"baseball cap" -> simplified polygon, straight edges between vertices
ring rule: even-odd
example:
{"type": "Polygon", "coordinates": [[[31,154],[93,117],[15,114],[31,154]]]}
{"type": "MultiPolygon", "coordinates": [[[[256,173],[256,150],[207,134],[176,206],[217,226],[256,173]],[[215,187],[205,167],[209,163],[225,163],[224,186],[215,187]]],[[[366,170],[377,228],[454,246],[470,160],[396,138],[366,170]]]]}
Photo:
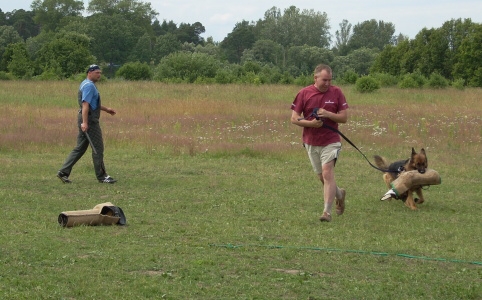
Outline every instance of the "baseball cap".
{"type": "Polygon", "coordinates": [[[94,64],[92,64],[92,66],[91,64],[87,70],[87,74],[88,73],[95,70],[100,70],[100,67],[98,65],[94,64]]]}

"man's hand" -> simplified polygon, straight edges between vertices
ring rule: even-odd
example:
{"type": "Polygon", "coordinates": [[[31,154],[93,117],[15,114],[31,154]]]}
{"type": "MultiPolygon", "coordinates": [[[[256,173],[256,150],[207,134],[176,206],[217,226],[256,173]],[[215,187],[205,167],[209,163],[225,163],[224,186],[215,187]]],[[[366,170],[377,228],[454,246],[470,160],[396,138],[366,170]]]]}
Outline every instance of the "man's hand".
{"type": "Polygon", "coordinates": [[[320,119],[314,119],[310,121],[309,122],[311,123],[309,127],[320,128],[322,127],[323,123],[324,122],[320,119]]]}
{"type": "Polygon", "coordinates": [[[116,112],[114,109],[107,107],[105,110],[106,112],[113,116],[114,114],[115,116],[116,112]]]}

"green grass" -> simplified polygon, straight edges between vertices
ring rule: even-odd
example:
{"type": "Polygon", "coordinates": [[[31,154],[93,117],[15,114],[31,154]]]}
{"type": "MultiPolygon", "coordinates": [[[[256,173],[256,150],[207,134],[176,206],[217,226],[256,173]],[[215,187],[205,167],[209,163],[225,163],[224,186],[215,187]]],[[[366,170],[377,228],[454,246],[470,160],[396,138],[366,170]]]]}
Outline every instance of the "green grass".
{"type": "Polygon", "coordinates": [[[71,185],[62,184],[54,175],[75,142],[75,83],[0,82],[3,109],[0,113],[0,197],[3,221],[0,237],[0,298],[5,299],[413,299],[482,299],[481,153],[481,117],[480,90],[413,91],[385,90],[373,95],[360,95],[345,87],[350,107],[350,121],[339,128],[369,157],[377,153],[391,160],[405,158],[412,148],[426,147],[430,166],[441,174],[443,183],[424,191],[426,202],[412,212],[399,201],[382,202],[378,200],[386,190],[381,173],[371,167],[358,152],[346,143],[336,168],[337,184],[347,189],[347,207],[344,216],[334,216],[332,223],[319,223],[318,218],[322,210],[322,189],[299,142],[300,130],[289,123],[289,107],[298,87],[204,86],[167,85],[144,83],[103,84],[99,86],[105,104],[117,109],[117,117],[103,116],[102,122],[106,143],[106,164],[110,175],[120,180],[115,185],[96,183],[89,152],[74,168],[71,185]],[[128,226],[112,226],[61,228],[56,221],[61,211],[89,209],[107,200],[122,208],[127,218],[128,226]],[[459,108],[455,114],[449,109],[456,101],[459,108]]]}

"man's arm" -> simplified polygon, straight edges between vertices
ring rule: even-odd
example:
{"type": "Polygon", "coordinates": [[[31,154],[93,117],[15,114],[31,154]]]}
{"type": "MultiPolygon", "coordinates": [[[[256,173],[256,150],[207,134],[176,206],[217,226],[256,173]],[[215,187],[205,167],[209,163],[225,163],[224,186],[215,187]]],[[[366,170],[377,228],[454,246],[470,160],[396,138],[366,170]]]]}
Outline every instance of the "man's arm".
{"type": "Polygon", "coordinates": [[[117,112],[113,109],[109,107],[101,106],[101,110],[106,112],[110,114],[111,115],[115,115],[116,113],[117,112]]]}
{"type": "Polygon", "coordinates": [[[322,120],[318,120],[314,118],[312,119],[314,120],[304,120],[302,116],[298,113],[296,111],[292,110],[291,121],[292,124],[297,125],[301,127],[309,127],[320,128],[323,124],[322,120]]]}
{"type": "Polygon", "coordinates": [[[82,120],[81,129],[84,133],[85,132],[88,130],[88,116],[90,108],[90,106],[88,102],[84,101],[82,103],[82,120]]]}
{"type": "Polygon", "coordinates": [[[320,116],[322,118],[327,118],[337,123],[346,123],[348,119],[348,114],[346,109],[342,110],[337,113],[334,113],[323,109],[319,109],[318,112],[318,116],[320,116]]]}

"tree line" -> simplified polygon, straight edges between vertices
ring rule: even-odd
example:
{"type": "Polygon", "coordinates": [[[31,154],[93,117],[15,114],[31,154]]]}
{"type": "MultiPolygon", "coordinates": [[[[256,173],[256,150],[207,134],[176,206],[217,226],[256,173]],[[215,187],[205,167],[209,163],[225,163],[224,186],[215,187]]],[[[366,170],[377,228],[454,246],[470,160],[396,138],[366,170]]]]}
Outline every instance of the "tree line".
{"type": "Polygon", "coordinates": [[[363,77],[370,76],[382,84],[417,85],[432,78],[465,86],[482,87],[482,24],[475,23],[468,19],[454,19],[446,21],[440,28],[422,29],[413,40],[401,34],[395,35],[395,26],[389,22],[371,19],[354,25],[343,19],[333,37],[330,33],[330,26],[327,14],[310,9],[301,10],[295,6],[291,6],[282,11],[276,7],[267,10],[263,18],[256,21],[241,20],[222,41],[214,41],[212,37],[202,38],[205,28],[200,22],[175,24],[172,20],[158,21],[159,13],[153,10],[150,3],[133,0],[91,0],[86,8],[82,0],[33,0],[30,11],[16,10],[9,12],[0,11],[0,79],[31,79],[46,80],[72,78],[84,74],[86,66],[95,63],[101,64],[107,77],[134,80],[156,80],[168,82],[258,83],[296,83],[301,85],[311,83],[313,69],[319,62],[331,65],[337,81],[352,83],[363,77]]]}

